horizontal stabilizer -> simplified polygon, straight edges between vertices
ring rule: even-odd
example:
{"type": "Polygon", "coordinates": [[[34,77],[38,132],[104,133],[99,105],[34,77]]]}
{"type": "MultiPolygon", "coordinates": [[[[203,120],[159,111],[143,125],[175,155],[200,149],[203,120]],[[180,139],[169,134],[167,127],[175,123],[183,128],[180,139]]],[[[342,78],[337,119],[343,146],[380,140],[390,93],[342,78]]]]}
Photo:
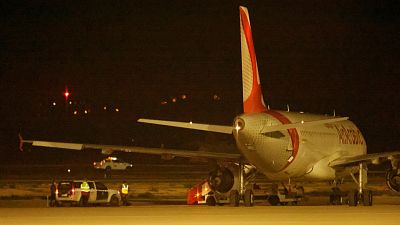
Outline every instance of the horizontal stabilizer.
{"type": "Polygon", "coordinates": [[[350,118],[348,117],[338,117],[340,118],[335,118],[319,120],[311,121],[303,121],[296,123],[284,124],[272,126],[268,126],[264,127],[260,133],[267,133],[277,131],[285,130],[293,128],[298,128],[302,127],[319,125],[331,123],[348,120],[350,118]]]}
{"type": "Polygon", "coordinates": [[[233,127],[232,126],[214,125],[206,124],[202,124],[189,122],[185,122],[167,121],[163,120],[143,119],[139,119],[138,122],[145,123],[160,125],[176,127],[183,128],[198,130],[215,132],[219,133],[232,134],[233,127]]]}

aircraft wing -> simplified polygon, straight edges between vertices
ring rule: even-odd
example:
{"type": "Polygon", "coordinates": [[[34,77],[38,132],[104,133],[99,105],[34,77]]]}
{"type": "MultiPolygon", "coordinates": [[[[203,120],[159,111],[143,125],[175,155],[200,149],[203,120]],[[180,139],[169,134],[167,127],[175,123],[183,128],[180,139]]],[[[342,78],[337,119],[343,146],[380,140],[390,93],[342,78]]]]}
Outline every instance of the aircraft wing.
{"type": "MultiPolygon", "coordinates": [[[[145,119],[141,118],[137,122],[146,123],[160,125],[176,127],[183,128],[199,130],[215,132],[220,133],[231,134],[235,127],[229,126],[217,125],[203,124],[188,122],[181,122],[161,120],[145,119]]],[[[284,130],[295,128],[318,125],[337,122],[347,120],[350,118],[348,117],[336,117],[338,118],[333,118],[311,121],[302,121],[297,123],[281,124],[282,125],[267,126],[262,129],[261,133],[265,133],[284,130]]]]}
{"type": "Polygon", "coordinates": [[[391,152],[375,153],[357,156],[347,157],[342,157],[337,159],[333,161],[328,164],[332,167],[343,167],[352,166],[357,164],[361,162],[376,164],[380,164],[382,162],[391,160],[390,161],[393,163],[397,164],[398,161],[399,163],[400,157],[400,151],[394,151],[396,152],[391,152]]]}
{"type": "Polygon", "coordinates": [[[223,160],[232,161],[238,161],[241,157],[241,155],[237,153],[226,153],[214,152],[198,151],[184,150],[174,149],[156,148],[152,148],[133,146],[104,145],[96,144],[67,143],[63,142],[37,141],[39,140],[21,140],[21,148],[23,143],[27,143],[32,144],[32,146],[55,148],[67,149],[72,150],[97,149],[101,150],[103,154],[110,154],[115,151],[127,152],[132,153],[137,153],[157,155],[172,157],[179,156],[177,157],[200,158],[207,158],[223,160]]]}
{"type": "Polygon", "coordinates": [[[164,120],[144,119],[142,118],[138,120],[138,122],[145,123],[160,125],[176,127],[183,128],[199,130],[215,132],[219,133],[232,134],[233,128],[232,126],[215,125],[207,124],[203,124],[188,122],[184,122],[168,121],[164,120]]]}

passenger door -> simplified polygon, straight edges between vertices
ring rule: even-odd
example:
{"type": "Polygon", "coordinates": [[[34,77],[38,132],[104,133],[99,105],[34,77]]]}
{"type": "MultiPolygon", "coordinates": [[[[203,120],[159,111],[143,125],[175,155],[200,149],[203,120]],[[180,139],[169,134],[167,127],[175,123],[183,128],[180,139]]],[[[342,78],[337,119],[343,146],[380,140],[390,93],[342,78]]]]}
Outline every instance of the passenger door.
{"type": "Polygon", "coordinates": [[[89,201],[90,202],[95,202],[97,198],[97,194],[94,182],[88,182],[90,190],[89,201]]]}
{"type": "Polygon", "coordinates": [[[99,182],[95,182],[97,190],[97,199],[95,200],[100,201],[107,201],[108,199],[108,190],[107,188],[103,183],[99,182]]]}

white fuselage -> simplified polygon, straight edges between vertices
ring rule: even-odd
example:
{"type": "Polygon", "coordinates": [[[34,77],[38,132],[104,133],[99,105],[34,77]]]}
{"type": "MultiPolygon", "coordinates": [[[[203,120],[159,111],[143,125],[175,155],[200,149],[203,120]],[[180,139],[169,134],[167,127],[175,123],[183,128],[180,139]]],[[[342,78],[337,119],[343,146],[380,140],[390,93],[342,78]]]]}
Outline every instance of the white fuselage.
{"type": "Polygon", "coordinates": [[[354,123],[349,120],[321,125],[307,126],[279,131],[264,133],[262,131],[265,126],[272,126],[276,125],[333,118],[328,116],[302,113],[297,113],[281,111],[267,111],[259,113],[244,114],[237,117],[234,122],[236,126],[240,125],[240,129],[235,130],[234,134],[236,141],[238,147],[249,163],[253,164],[256,168],[270,179],[275,180],[284,180],[290,178],[303,178],[313,180],[332,180],[336,178],[335,170],[329,166],[329,162],[337,158],[345,156],[353,156],[366,154],[366,143],[361,133],[354,123]]]}

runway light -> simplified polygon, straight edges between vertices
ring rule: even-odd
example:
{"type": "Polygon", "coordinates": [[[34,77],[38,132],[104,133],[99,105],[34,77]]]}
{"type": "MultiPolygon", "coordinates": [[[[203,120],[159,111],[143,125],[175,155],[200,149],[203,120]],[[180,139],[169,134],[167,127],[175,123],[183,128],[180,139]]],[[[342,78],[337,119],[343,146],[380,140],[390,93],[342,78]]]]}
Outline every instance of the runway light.
{"type": "Polygon", "coordinates": [[[67,169],[67,172],[70,173],[72,171],[69,169],[67,169]]]}
{"type": "Polygon", "coordinates": [[[52,105],[55,106],[56,106],[56,102],[53,102],[52,105]]]}
{"type": "Polygon", "coordinates": [[[118,112],[120,111],[119,108],[115,108],[115,111],[118,112]]]}

